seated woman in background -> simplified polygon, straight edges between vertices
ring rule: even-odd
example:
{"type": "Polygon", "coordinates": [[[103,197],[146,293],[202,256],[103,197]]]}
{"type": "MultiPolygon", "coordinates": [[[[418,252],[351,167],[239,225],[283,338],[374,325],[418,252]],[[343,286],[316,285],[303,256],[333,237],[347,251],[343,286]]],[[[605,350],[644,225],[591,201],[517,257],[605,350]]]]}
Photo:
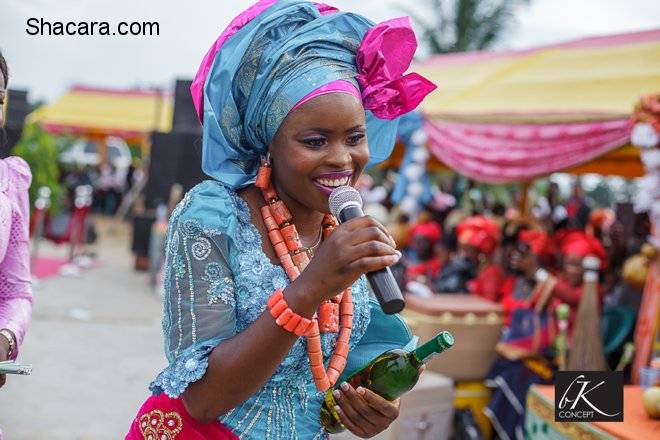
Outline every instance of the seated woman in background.
{"type": "MultiPolygon", "coordinates": [[[[583,259],[588,256],[595,256],[599,259],[601,272],[608,264],[607,255],[603,246],[599,240],[581,230],[573,230],[568,232],[558,233],[556,239],[559,245],[561,256],[561,269],[558,275],[558,280],[553,292],[553,306],[564,302],[570,306],[569,325],[569,334],[573,326],[578,307],[582,298],[583,280],[583,259]]],[[[602,305],[603,291],[599,285],[599,299],[602,305]]]]}
{"type": "Polygon", "coordinates": [[[496,300],[503,274],[501,269],[494,261],[494,254],[500,241],[500,230],[498,225],[489,218],[482,216],[474,216],[461,221],[456,227],[456,236],[458,244],[458,252],[451,261],[444,266],[441,273],[435,281],[435,286],[438,293],[473,293],[492,301],[496,300]]]}

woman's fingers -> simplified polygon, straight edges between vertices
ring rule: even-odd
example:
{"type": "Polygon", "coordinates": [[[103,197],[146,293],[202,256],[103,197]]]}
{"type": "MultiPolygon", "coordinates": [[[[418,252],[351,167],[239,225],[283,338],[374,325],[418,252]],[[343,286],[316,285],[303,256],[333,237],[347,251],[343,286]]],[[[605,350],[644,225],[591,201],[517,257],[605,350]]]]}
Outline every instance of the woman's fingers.
{"type": "Polygon", "coordinates": [[[395,255],[400,256],[400,253],[394,248],[382,242],[378,241],[369,241],[357,245],[352,248],[351,253],[355,260],[366,257],[382,256],[395,255]]]}
{"type": "Polygon", "coordinates": [[[370,409],[366,403],[349,384],[345,383],[341,386],[341,391],[337,390],[334,393],[335,398],[339,405],[339,407],[343,413],[350,422],[366,434],[377,432],[376,428],[380,423],[379,416],[374,410],[370,409]]]}
{"type": "Polygon", "coordinates": [[[346,267],[350,272],[361,273],[361,274],[375,271],[395,264],[401,258],[396,254],[391,255],[372,257],[364,257],[349,263],[346,267]]]}
{"type": "Polygon", "coordinates": [[[372,408],[368,402],[364,399],[364,388],[360,387],[362,394],[358,393],[353,387],[346,383],[346,390],[342,385],[342,391],[352,408],[365,420],[372,425],[378,427],[389,426],[390,421],[381,413],[376,408],[372,408]]]}
{"type": "Polygon", "coordinates": [[[374,410],[387,419],[390,423],[398,417],[400,403],[399,398],[393,401],[389,401],[368,389],[361,387],[359,387],[357,391],[362,397],[367,405],[374,410]]]}
{"type": "Polygon", "coordinates": [[[386,231],[384,231],[379,227],[375,225],[371,225],[366,227],[355,230],[350,232],[350,244],[357,245],[361,243],[372,241],[378,241],[383,243],[389,246],[394,248],[396,246],[393,242],[389,237],[386,231]]]}
{"type": "Polygon", "coordinates": [[[398,417],[399,411],[399,399],[392,402],[388,401],[367,389],[360,387],[356,390],[349,384],[343,383],[340,390],[335,390],[333,393],[338,404],[335,409],[340,416],[342,422],[350,431],[359,436],[372,436],[383,431],[398,417]]]}
{"type": "MultiPolygon", "coordinates": [[[[344,224],[346,229],[351,232],[370,234],[369,240],[378,239],[388,244],[393,247],[396,247],[396,243],[386,227],[370,216],[365,216],[356,218],[349,221],[344,224]],[[374,238],[376,233],[378,238],[374,238]]],[[[357,236],[351,236],[354,238],[357,236]]]]}
{"type": "Polygon", "coordinates": [[[342,424],[350,431],[354,434],[360,437],[364,438],[368,438],[369,434],[365,432],[362,428],[355,424],[345,413],[338,404],[334,409],[338,414],[340,418],[342,424]]]}

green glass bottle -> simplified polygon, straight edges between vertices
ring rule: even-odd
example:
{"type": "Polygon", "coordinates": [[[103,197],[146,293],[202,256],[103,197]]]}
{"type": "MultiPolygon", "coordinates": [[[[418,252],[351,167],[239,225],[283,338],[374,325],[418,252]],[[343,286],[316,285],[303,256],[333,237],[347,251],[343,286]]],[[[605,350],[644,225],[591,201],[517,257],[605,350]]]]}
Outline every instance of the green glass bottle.
{"type": "MultiPolygon", "coordinates": [[[[444,331],[411,352],[407,352],[401,349],[395,349],[382,353],[366,365],[351,375],[346,381],[354,388],[361,386],[372,391],[388,400],[393,400],[413,388],[419,378],[419,368],[435,356],[453,346],[454,338],[450,332],[444,331]]],[[[334,389],[339,389],[340,383],[335,388],[327,391],[320,412],[320,420],[325,429],[330,433],[336,433],[345,430],[334,408],[337,404],[332,393],[334,389]]]]}

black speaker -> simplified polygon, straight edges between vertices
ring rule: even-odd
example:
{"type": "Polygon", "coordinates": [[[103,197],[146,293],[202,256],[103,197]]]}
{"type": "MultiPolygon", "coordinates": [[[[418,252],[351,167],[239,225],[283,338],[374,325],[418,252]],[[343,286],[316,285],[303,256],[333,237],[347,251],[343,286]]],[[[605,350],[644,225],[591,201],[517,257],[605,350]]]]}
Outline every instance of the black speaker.
{"type": "Polygon", "coordinates": [[[201,136],[190,133],[182,133],[180,143],[181,147],[179,151],[179,161],[177,183],[181,184],[186,192],[196,185],[204,180],[210,178],[201,170],[201,144],[202,146],[201,136]]]}
{"type": "Polygon", "coordinates": [[[204,174],[201,169],[201,140],[197,134],[172,132],[170,133],[153,133],[149,170],[149,177],[146,188],[146,205],[148,209],[157,207],[158,203],[167,203],[172,185],[179,182],[183,187],[185,192],[205,179],[204,174]]]}
{"type": "Polygon", "coordinates": [[[29,107],[27,97],[28,92],[26,90],[8,89],[7,100],[7,110],[6,125],[9,127],[22,127],[24,123],[25,119],[29,112],[29,107]]]}
{"type": "Polygon", "coordinates": [[[177,181],[178,175],[179,153],[180,147],[178,141],[179,135],[172,133],[166,133],[154,132],[151,138],[151,150],[149,168],[148,180],[146,188],[146,208],[156,208],[159,203],[167,203],[171,186],[177,181]]]}
{"type": "Polygon", "coordinates": [[[0,130],[0,158],[6,157],[10,155],[14,147],[20,139],[22,132],[22,126],[6,126],[0,130]]]}
{"type": "Polygon", "coordinates": [[[201,125],[197,117],[190,91],[192,80],[185,80],[177,79],[175,87],[173,120],[172,127],[172,131],[201,134],[201,125]]]}

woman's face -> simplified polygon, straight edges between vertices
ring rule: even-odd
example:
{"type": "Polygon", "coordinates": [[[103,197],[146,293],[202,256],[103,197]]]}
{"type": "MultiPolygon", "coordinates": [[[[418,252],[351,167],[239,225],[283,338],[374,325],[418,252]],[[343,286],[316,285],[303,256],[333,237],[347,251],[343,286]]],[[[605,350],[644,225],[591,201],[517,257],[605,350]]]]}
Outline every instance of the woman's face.
{"type": "Polygon", "coordinates": [[[356,97],[345,93],[330,93],[313,98],[288,114],[276,134],[270,147],[273,171],[273,179],[276,190],[285,192],[288,198],[314,211],[328,212],[328,196],[335,187],[355,184],[369,160],[369,151],[366,133],[365,113],[361,103],[356,97]]]}
{"type": "Polygon", "coordinates": [[[564,275],[568,282],[573,286],[577,286],[581,285],[582,281],[583,270],[582,265],[582,259],[579,255],[573,254],[569,254],[564,256],[563,261],[563,269],[564,275]]]}

